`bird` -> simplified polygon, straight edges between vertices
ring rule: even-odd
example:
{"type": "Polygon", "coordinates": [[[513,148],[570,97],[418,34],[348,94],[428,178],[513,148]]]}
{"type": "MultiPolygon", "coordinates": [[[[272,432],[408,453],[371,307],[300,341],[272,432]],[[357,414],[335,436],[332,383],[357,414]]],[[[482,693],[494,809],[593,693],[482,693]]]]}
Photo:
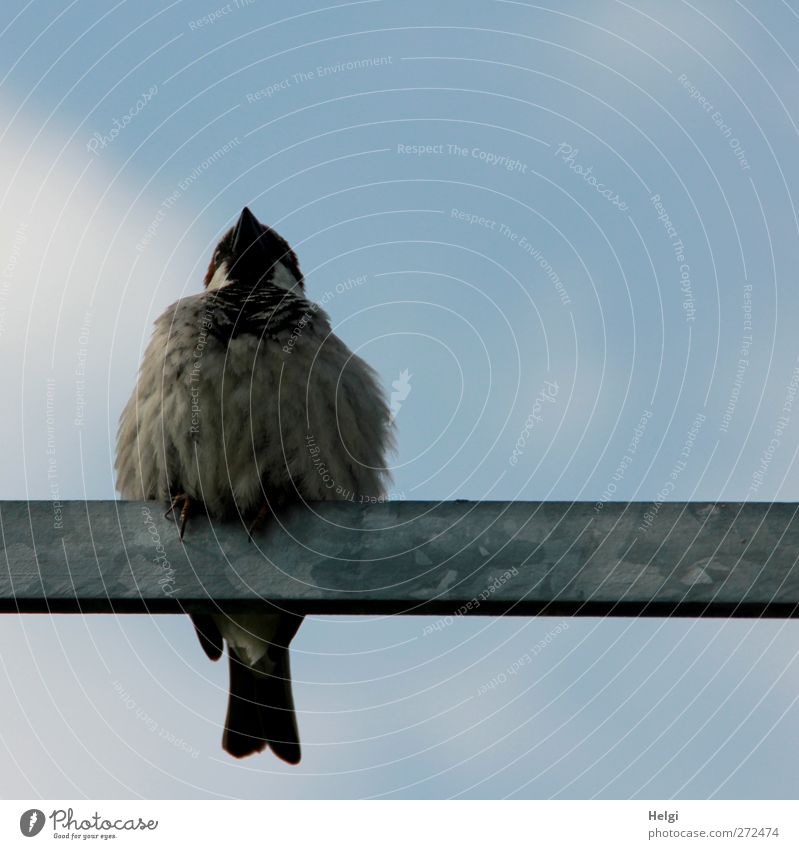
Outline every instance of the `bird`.
{"type": "MultiPolygon", "coordinates": [[[[191,516],[204,512],[212,521],[237,518],[250,534],[278,510],[307,502],[336,500],[370,502],[384,499],[391,478],[387,458],[395,450],[393,418],[377,373],[333,332],[329,314],[306,296],[305,281],[296,255],[286,240],[244,207],[235,225],[222,236],[213,253],[200,292],[178,299],[158,319],[143,357],[136,385],[120,417],[115,464],[117,488],[123,500],[160,500],[174,516],[182,540],[191,516]]],[[[263,612],[233,613],[222,611],[190,614],[203,651],[213,661],[227,650],[230,686],[221,747],[239,759],[269,749],[288,764],[300,763],[301,748],[291,684],[289,648],[303,617],[265,605],[263,612]]]]}

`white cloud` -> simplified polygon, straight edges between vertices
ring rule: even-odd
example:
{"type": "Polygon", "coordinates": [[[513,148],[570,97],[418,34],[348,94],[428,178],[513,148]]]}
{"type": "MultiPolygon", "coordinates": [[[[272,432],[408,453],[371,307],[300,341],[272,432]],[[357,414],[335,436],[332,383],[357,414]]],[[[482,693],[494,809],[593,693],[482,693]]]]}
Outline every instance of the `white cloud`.
{"type": "Polygon", "coordinates": [[[33,129],[16,120],[0,139],[0,155],[11,171],[0,206],[0,342],[3,348],[4,446],[6,458],[2,498],[50,498],[55,485],[61,497],[99,497],[111,494],[109,457],[119,409],[132,388],[142,345],[149,335],[152,319],[199,275],[194,269],[204,250],[186,238],[173,256],[173,249],[184,232],[175,210],[159,225],[157,234],[142,251],[135,248],[153,219],[161,199],[151,190],[139,196],[131,174],[110,172],[107,162],[77,148],[59,147],[58,133],[50,130],[34,140],[33,129]],[[48,439],[56,454],[47,454],[48,439]]]}

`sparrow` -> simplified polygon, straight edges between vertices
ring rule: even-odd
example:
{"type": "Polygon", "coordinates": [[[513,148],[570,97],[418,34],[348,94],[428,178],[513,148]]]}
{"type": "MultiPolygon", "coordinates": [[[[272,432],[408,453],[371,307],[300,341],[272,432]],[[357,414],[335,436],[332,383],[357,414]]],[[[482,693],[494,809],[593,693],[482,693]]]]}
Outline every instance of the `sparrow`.
{"type": "MultiPolygon", "coordinates": [[[[295,252],[276,231],[260,222],[245,206],[237,222],[218,242],[204,279],[204,291],[177,300],[156,320],[154,333],[146,349],[136,386],[120,417],[115,464],[118,491],[125,500],[160,500],[174,512],[182,540],[190,516],[203,511],[211,520],[237,518],[252,529],[265,522],[275,510],[306,501],[349,500],[359,502],[384,498],[389,479],[386,457],[393,448],[393,425],[389,407],[375,371],[332,332],[328,314],[305,295],[305,283],[295,252]]],[[[218,660],[227,648],[230,688],[222,742],[223,750],[238,758],[269,749],[291,765],[300,762],[301,750],[291,685],[289,646],[303,618],[265,605],[264,612],[191,614],[201,646],[211,660],[218,660]]]]}

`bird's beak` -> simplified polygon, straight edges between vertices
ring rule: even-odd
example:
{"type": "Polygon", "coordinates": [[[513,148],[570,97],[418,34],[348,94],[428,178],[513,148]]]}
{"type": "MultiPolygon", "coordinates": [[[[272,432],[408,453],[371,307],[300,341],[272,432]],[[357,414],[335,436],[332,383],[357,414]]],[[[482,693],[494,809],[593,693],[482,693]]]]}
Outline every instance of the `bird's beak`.
{"type": "MultiPolygon", "coordinates": [[[[246,255],[248,259],[254,259],[257,251],[256,245],[264,232],[263,226],[246,206],[242,211],[235,227],[232,249],[235,256],[240,258],[246,255]]],[[[261,243],[260,249],[265,251],[265,246],[261,243]]]]}

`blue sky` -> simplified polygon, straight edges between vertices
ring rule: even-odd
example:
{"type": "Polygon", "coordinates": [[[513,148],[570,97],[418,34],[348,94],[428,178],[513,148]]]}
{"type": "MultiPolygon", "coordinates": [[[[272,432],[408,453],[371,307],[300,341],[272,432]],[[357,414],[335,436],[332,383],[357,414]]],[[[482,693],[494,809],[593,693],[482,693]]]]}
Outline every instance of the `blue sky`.
{"type": "MultiPolygon", "coordinates": [[[[411,387],[399,411],[394,498],[594,499],[651,500],[669,483],[669,499],[796,500],[799,411],[779,423],[798,361],[797,119],[799,9],[795,3],[682,3],[360,2],[326,6],[298,2],[282,21],[264,0],[235,4],[73,3],[59,9],[18,3],[0,36],[2,202],[0,208],[0,343],[3,347],[3,499],[113,497],[112,462],[116,425],[154,319],[175,298],[197,291],[213,245],[246,203],[296,247],[311,296],[324,301],[340,336],[377,367],[388,392],[405,370],[411,387]],[[532,427],[526,424],[546,381],[558,387],[532,427]],[[762,479],[755,476],[777,428],[781,431],[762,479]],[[670,475],[690,441],[685,466],[670,475]]],[[[2,617],[3,758],[0,791],[5,797],[629,797],[796,797],[799,782],[791,766],[799,724],[794,681],[799,635],[793,622],[570,621],[552,637],[561,620],[471,619],[426,636],[424,619],[314,619],[295,641],[294,678],[306,754],[298,770],[264,756],[235,764],[218,748],[227,670],[207,662],[181,617],[2,617]],[[480,695],[481,686],[531,656],[503,685],[480,695]]]]}

